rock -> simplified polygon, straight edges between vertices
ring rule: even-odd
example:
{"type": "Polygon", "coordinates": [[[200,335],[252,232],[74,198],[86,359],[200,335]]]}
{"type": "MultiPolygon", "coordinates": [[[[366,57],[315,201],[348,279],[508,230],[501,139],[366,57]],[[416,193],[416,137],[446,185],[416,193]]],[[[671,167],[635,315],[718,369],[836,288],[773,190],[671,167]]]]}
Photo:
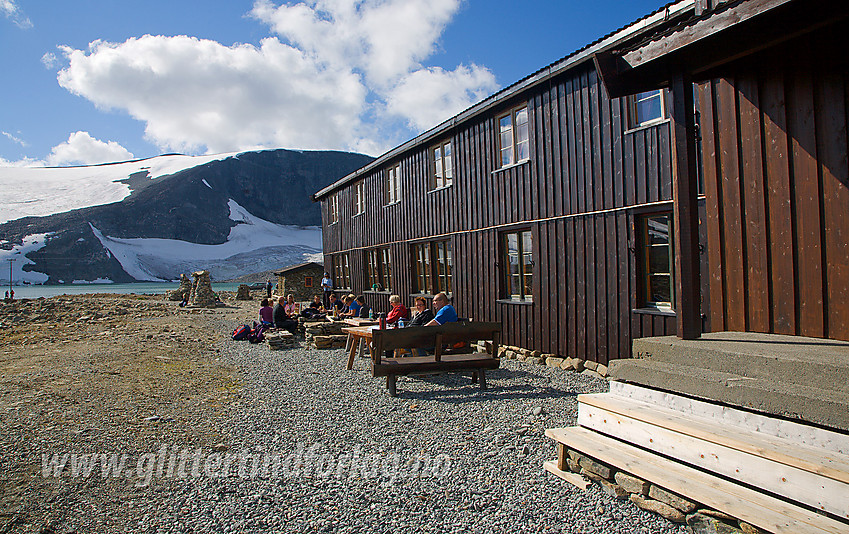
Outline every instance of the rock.
{"type": "Polygon", "coordinates": [[[561,369],[566,370],[573,371],[570,360],[569,358],[564,358],[561,363],[560,366],[561,369]]]}
{"type": "Polygon", "coordinates": [[[586,456],[582,456],[578,461],[582,468],[589,472],[597,475],[608,480],[612,474],[612,469],[586,456]]]}
{"type": "Polygon", "coordinates": [[[237,289],[236,300],[244,301],[248,300],[252,300],[249,287],[247,284],[240,284],[237,289]]]}
{"type": "Polygon", "coordinates": [[[686,522],[694,534],[741,534],[743,531],[717,518],[699,513],[686,516],[686,522]]]}
{"type": "Polygon", "coordinates": [[[670,521],[678,523],[683,523],[687,517],[682,512],[666,504],[659,501],[644,498],[638,495],[632,494],[629,499],[635,504],[642,509],[656,513],[670,521]]]}
{"type": "Polygon", "coordinates": [[[540,351],[536,350],[532,351],[531,350],[529,356],[538,358],[541,357],[542,357],[542,353],[540,351]]]}
{"type": "Polygon", "coordinates": [[[530,448],[528,445],[524,445],[520,450],[520,455],[524,456],[528,456],[530,453],[530,448]]]}
{"type": "Polygon", "coordinates": [[[727,514],[723,512],[711,509],[698,509],[697,513],[721,519],[728,522],[736,522],[737,520],[736,518],[727,514]]]}
{"type": "Polygon", "coordinates": [[[545,359],[547,367],[560,367],[564,360],[562,358],[552,357],[550,356],[545,359]]]}
{"type": "Polygon", "coordinates": [[[224,452],[228,450],[229,448],[226,444],[222,443],[218,443],[213,446],[212,449],[215,452],[224,452]]]}
{"type": "Polygon", "coordinates": [[[215,295],[212,290],[210,277],[208,270],[203,270],[192,273],[194,279],[190,299],[190,304],[199,307],[216,307],[217,303],[215,295]]]}
{"type": "Polygon", "coordinates": [[[598,363],[590,360],[585,360],[584,363],[584,367],[585,369],[589,369],[594,371],[597,369],[598,363]]]}
{"type": "Polygon", "coordinates": [[[742,521],[740,521],[739,524],[740,530],[746,534],[768,534],[768,532],[759,528],[742,521]]]}
{"type": "Polygon", "coordinates": [[[614,478],[617,484],[630,493],[633,493],[643,495],[647,495],[651,485],[647,482],[643,480],[621,471],[615,473],[614,478]]]}
{"type": "Polygon", "coordinates": [[[624,489],[620,486],[611,482],[602,479],[599,482],[601,489],[610,496],[620,500],[625,500],[629,498],[630,493],[624,489]]]}
{"type": "Polygon", "coordinates": [[[581,469],[580,464],[576,461],[570,458],[567,462],[567,467],[568,465],[569,470],[575,473],[580,473],[581,469]]]}
{"type": "Polygon", "coordinates": [[[534,416],[538,416],[542,414],[543,414],[543,408],[541,407],[537,407],[532,410],[532,415],[534,416]]]}
{"type": "Polygon", "coordinates": [[[697,504],[682,497],[661,488],[655,485],[652,485],[648,492],[649,497],[669,505],[677,509],[686,514],[694,512],[698,508],[697,504]]]}
{"type": "Polygon", "coordinates": [[[590,369],[584,369],[581,373],[581,374],[594,377],[597,378],[601,378],[601,377],[597,372],[590,369]]]}
{"type": "Polygon", "coordinates": [[[603,377],[607,377],[608,373],[608,367],[605,365],[599,364],[596,369],[596,371],[599,375],[603,377]]]}
{"type": "Polygon", "coordinates": [[[571,365],[573,369],[577,372],[580,372],[584,370],[584,360],[582,360],[578,358],[570,358],[571,365]]]}

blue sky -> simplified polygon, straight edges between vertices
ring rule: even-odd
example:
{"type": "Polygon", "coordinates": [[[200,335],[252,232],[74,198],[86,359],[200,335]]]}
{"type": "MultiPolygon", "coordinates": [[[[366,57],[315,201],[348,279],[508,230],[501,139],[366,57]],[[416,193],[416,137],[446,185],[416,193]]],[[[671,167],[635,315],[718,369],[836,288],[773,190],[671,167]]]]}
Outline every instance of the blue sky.
{"type": "Polygon", "coordinates": [[[328,149],[355,150],[376,156],[505,86],[663,5],[660,0],[525,0],[306,0],[301,2],[214,0],[82,0],[71,2],[0,0],[0,73],[0,165],[70,165],[148,157],[170,152],[198,154],[265,148],[328,149]]]}

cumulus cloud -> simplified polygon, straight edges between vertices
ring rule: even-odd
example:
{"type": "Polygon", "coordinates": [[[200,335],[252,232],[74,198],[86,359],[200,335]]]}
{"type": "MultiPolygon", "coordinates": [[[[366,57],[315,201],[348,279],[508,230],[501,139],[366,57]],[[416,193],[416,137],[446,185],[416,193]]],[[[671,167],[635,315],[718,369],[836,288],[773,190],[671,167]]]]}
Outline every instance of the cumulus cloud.
{"type": "Polygon", "coordinates": [[[296,4],[276,5],[267,0],[257,0],[250,14],[278,35],[263,39],[258,46],[247,44],[223,45],[214,41],[185,36],[142,36],[119,43],[94,41],[86,51],[61,46],[68,64],[58,74],[59,85],[105,109],[123,110],[144,123],[147,138],[164,150],[211,153],[275,147],[314,149],[353,149],[375,154],[418,132],[398,131],[397,123],[416,129],[425,129],[461,110],[497,88],[493,74],[481,66],[461,66],[451,71],[422,65],[436,50],[440,35],[458,9],[460,0],[309,0],[296,4]],[[422,92],[416,103],[417,84],[422,92]]]}
{"type": "Polygon", "coordinates": [[[95,164],[129,160],[134,158],[133,154],[116,142],[112,141],[106,142],[93,138],[88,132],[78,131],[71,134],[67,141],[55,146],[47,158],[46,163],[51,166],[59,166],[77,164],[95,164]]]}
{"type": "Polygon", "coordinates": [[[26,16],[16,3],[12,0],[0,0],[0,12],[4,13],[6,17],[11,20],[14,24],[23,29],[28,29],[33,27],[31,20],[26,16]]]}

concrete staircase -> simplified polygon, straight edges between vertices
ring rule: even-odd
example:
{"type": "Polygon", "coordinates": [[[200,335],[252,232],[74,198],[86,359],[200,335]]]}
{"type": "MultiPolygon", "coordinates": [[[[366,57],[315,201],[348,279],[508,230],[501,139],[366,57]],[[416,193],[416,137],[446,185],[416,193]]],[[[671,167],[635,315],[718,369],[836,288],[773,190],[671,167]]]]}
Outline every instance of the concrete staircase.
{"type": "Polygon", "coordinates": [[[545,463],[546,470],[580,486],[576,471],[596,480],[609,492],[643,504],[648,498],[646,493],[616,486],[618,471],[755,526],[773,533],[849,533],[849,350],[849,344],[825,340],[741,333],[716,333],[694,342],[671,338],[653,338],[634,341],[635,360],[616,361],[610,368],[612,379],[610,393],[579,396],[578,427],[547,430],[546,434],[557,442],[558,460],[545,463]],[[594,463],[574,461],[585,456],[607,467],[610,475],[604,480],[582,468],[594,463]]]}

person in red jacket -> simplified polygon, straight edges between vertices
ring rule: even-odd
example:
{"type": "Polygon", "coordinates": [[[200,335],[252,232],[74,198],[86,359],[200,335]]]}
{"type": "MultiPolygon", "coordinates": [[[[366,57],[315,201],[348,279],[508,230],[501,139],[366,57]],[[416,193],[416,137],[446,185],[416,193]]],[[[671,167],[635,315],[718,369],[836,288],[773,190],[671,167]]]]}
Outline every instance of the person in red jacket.
{"type": "Polygon", "coordinates": [[[405,321],[409,321],[410,317],[410,311],[401,303],[401,299],[399,295],[391,295],[389,300],[391,309],[386,318],[386,324],[396,324],[399,319],[403,319],[405,321]]]}

